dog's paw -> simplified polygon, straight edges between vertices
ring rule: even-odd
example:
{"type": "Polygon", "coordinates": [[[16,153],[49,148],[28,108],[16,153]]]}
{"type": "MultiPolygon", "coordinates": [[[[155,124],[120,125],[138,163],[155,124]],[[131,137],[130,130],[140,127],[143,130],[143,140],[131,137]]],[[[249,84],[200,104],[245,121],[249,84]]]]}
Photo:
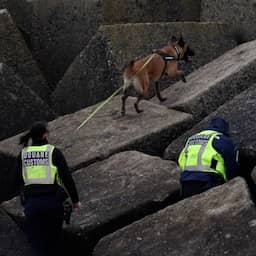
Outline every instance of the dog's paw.
{"type": "Polygon", "coordinates": [[[187,81],[185,77],[182,77],[181,79],[185,84],[187,81]]]}
{"type": "Polygon", "coordinates": [[[161,103],[162,102],[163,102],[167,100],[167,98],[161,98],[159,99],[161,103]]]}

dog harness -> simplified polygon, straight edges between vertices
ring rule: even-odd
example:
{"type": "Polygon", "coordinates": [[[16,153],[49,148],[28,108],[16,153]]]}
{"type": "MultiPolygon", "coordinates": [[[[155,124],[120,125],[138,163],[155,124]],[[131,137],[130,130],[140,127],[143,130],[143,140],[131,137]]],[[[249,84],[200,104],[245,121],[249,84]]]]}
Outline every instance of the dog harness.
{"type": "Polygon", "coordinates": [[[176,52],[178,57],[177,57],[170,55],[167,53],[160,50],[157,50],[153,52],[157,54],[160,56],[161,56],[165,63],[162,73],[159,79],[163,78],[162,77],[165,73],[166,68],[167,66],[167,62],[170,61],[178,61],[180,58],[180,54],[178,49],[175,45],[174,48],[176,52]]]}

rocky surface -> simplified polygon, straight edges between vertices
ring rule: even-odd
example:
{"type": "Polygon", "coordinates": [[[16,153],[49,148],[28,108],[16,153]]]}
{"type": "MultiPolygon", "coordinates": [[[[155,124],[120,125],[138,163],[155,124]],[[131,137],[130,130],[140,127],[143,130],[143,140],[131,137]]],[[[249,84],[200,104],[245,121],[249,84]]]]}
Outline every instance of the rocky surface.
{"type": "MultiPolygon", "coordinates": [[[[96,103],[106,98],[123,84],[122,77],[122,73],[124,66],[128,64],[131,60],[140,56],[151,54],[154,49],[163,47],[168,43],[173,35],[179,36],[182,32],[186,42],[195,50],[196,55],[191,64],[183,65],[185,72],[189,73],[212,60],[232,48],[235,44],[228,34],[228,28],[224,24],[218,23],[175,22],[173,23],[156,23],[122,24],[110,26],[101,26],[97,35],[92,39],[81,53],[77,57],[69,68],[53,93],[52,97],[53,107],[60,115],[73,112],[82,108],[96,103]]],[[[172,81],[168,80],[161,83],[162,88],[169,85],[172,81]]]]}
{"type": "Polygon", "coordinates": [[[241,163],[244,168],[242,171],[245,171],[245,169],[250,170],[256,165],[256,132],[255,128],[256,116],[256,110],[255,106],[256,102],[256,89],[254,84],[251,87],[236,97],[219,108],[214,112],[192,128],[177,139],[172,142],[166,149],[164,153],[164,158],[169,159],[176,160],[180,151],[183,147],[188,137],[197,132],[207,127],[210,121],[213,117],[218,116],[225,118],[229,122],[230,126],[230,134],[233,139],[235,144],[240,151],[240,159],[241,163]]]}
{"type": "MultiPolygon", "coordinates": [[[[252,41],[241,45],[227,52],[223,55],[195,71],[187,77],[187,83],[178,82],[166,89],[162,92],[163,97],[167,97],[167,101],[164,102],[163,105],[192,114],[198,121],[215,110],[221,105],[252,85],[256,79],[256,41],[252,41]]],[[[153,101],[158,102],[155,96],[153,101]]]]}
{"type": "Polygon", "coordinates": [[[232,33],[237,39],[237,41],[246,41],[251,40],[256,38],[256,30],[255,26],[256,18],[255,14],[256,10],[256,4],[255,0],[233,0],[232,2],[225,0],[201,0],[201,21],[222,21],[227,23],[230,25],[230,29],[232,33]]]}
{"type": "Polygon", "coordinates": [[[10,68],[6,65],[0,62],[0,88],[1,92],[0,97],[0,121],[1,125],[0,130],[0,140],[4,140],[2,139],[13,136],[25,130],[30,128],[31,124],[35,121],[42,120],[46,120],[48,121],[54,119],[56,116],[46,103],[33,91],[26,85],[24,83],[20,77],[10,68]]]}
{"type": "Polygon", "coordinates": [[[32,253],[29,246],[24,233],[20,230],[16,224],[7,214],[1,207],[0,210],[0,255],[5,256],[32,256],[32,253]]]}
{"type": "MultiPolygon", "coordinates": [[[[193,123],[191,115],[176,111],[170,110],[164,107],[145,101],[141,102],[141,106],[145,111],[139,115],[135,112],[133,105],[135,98],[130,98],[127,102],[127,115],[122,118],[120,113],[121,99],[117,96],[99,112],[84,126],[80,130],[76,131],[77,127],[96,109],[97,105],[85,109],[72,114],[60,117],[49,123],[50,135],[50,142],[60,148],[63,152],[72,170],[75,170],[88,165],[96,161],[105,159],[115,153],[128,150],[136,150],[155,155],[161,155],[163,151],[172,140],[176,138],[183,132],[191,127],[193,123]]],[[[0,175],[8,180],[13,174],[14,165],[13,160],[18,154],[21,149],[17,146],[20,135],[15,136],[0,142],[0,160],[2,167],[1,171],[8,170],[9,174],[5,176],[0,175]]],[[[1,184],[1,190],[5,195],[4,188],[11,183],[1,184]]]]}
{"type": "Polygon", "coordinates": [[[43,77],[26,44],[21,34],[17,28],[12,18],[7,10],[3,9],[4,10],[0,10],[0,62],[6,64],[12,68],[16,73],[20,75],[25,84],[37,93],[42,99],[49,100],[50,90],[43,77]]]}
{"type": "Polygon", "coordinates": [[[214,188],[204,193],[179,202],[156,213],[132,224],[118,231],[103,238],[95,248],[93,256],[116,255],[126,255],[165,256],[170,255],[175,256],[198,255],[202,256],[209,255],[233,255],[240,256],[244,255],[253,256],[255,253],[255,248],[252,242],[256,234],[255,221],[255,208],[253,203],[250,198],[246,184],[241,178],[237,178],[225,185],[214,188]]]}
{"type": "MultiPolygon", "coordinates": [[[[83,207],[80,216],[73,213],[70,226],[66,226],[66,230],[86,239],[90,238],[101,237],[108,233],[129,223],[164,206],[167,203],[178,201],[179,181],[179,170],[177,166],[174,162],[163,160],[157,157],[152,157],[136,151],[126,151],[112,156],[106,160],[93,164],[74,173],[73,177],[77,185],[83,207]]],[[[18,197],[14,199],[3,203],[2,206],[18,223],[22,223],[23,214],[18,197]]]]}
{"type": "Polygon", "coordinates": [[[200,21],[200,16],[201,2],[198,0],[194,1],[188,0],[166,0],[158,2],[149,0],[128,1],[118,0],[106,0],[102,2],[102,10],[104,18],[104,23],[108,24],[129,23],[150,23],[159,22],[182,21],[200,21]]]}

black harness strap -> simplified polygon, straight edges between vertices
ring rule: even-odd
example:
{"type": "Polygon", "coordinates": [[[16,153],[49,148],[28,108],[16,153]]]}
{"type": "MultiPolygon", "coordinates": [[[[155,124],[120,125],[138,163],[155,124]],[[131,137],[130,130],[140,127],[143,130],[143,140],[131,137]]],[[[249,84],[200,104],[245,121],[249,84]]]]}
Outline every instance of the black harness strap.
{"type": "MultiPolygon", "coordinates": [[[[174,56],[170,55],[167,53],[160,50],[157,50],[153,52],[161,56],[163,59],[165,63],[162,73],[159,79],[161,79],[163,75],[164,75],[166,70],[168,60],[169,61],[177,61],[178,59],[174,56]]],[[[175,48],[176,52],[178,51],[175,48]]],[[[179,56],[177,52],[178,57],[179,59],[179,56]]]]}

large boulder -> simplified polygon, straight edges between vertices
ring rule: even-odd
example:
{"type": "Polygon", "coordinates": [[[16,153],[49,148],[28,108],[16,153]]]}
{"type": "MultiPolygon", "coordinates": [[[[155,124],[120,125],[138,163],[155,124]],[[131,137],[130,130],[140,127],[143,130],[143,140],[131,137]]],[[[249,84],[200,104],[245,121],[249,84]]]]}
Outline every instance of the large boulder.
{"type": "Polygon", "coordinates": [[[43,77],[26,44],[21,34],[17,28],[15,23],[10,15],[6,9],[2,9],[4,10],[0,10],[0,32],[1,36],[0,45],[0,62],[6,64],[14,69],[15,73],[19,74],[23,81],[43,99],[49,101],[50,90],[43,77]]]}
{"type": "MultiPolygon", "coordinates": [[[[172,108],[192,114],[198,121],[215,110],[221,105],[252,85],[256,79],[256,41],[252,41],[241,45],[227,52],[223,55],[195,71],[187,77],[187,83],[179,82],[164,90],[161,94],[168,99],[162,104],[170,108],[172,108]]],[[[152,102],[158,102],[156,96],[152,102]]]]}
{"type": "Polygon", "coordinates": [[[127,23],[150,23],[159,22],[182,21],[200,21],[200,15],[201,5],[200,0],[193,1],[189,0],[167,0],[161,1],[141,0],[135,1],[113,0],[102,1],[102,10],[104,18],[104,22],[108,24],[127,23]]]}
{"type": "Polygon", "coordinates": [[[32,253],[29,245],[26,239],[25,235],[19,228],[9,215],[0,207],[0,255],[7,256],[24,256],[24,255],[28,256],[32,255],[32,253]]]}
{"type": "Polygon", "coordinates": [[[179,202],[141,220],[136,222],[105,237],[98,243],[93,253],[94,256],[117,255],[164,256],[184,256],[227,255],[239,256],[244,255],[251,256],[255,255],[255,246],[253,240],[256,234],[255,217],[256,212],[255,207],[250,197],[247,186],[241,178],[237,178],[226,184],[210,190],[204,193],[179,202]]]}
{"type": "MultiPolygon", "coordinates": [[[[183,132],[191,127],[193,123],[191,115],[176,111],[145,101],[141,102],[141,107],[145,109],[145,112],[139,115],[135,111],[132,104],[136,100],[132,98],[127,101],[127,115],[122,118],[120,113],[121,99],[117,96],[99,112],[84,126],[77,130],[78,126],[95,110],[97,106],[92,106],[72,114],[60,117],[49,123],[50,135],[50,142],[60,148],[63,152],[72,170],[76,170],[97,161],[105,159],[115,153],[127,150],[136,150],[155,155],[162,155],[163,151],[172,140],[176,138],[183,132]]],[[[1,178],[9,181],[0,185],[1,195],[5,195],[5,187],[12,188],[12,176],[14,172],[15,164],[15,159],[21,149],[18,145],[19,135],[0,142],[0,148],[1,178]],[[5,176],[1,174],[4,170],[8,171],[5,176]]]]}
{"type": "MultiPolygon", "coordinates": [[[[123,67],[131,60],[139,56],[151,54],[153,49],[159,48],[167,44],[173,35],[178,36],[182,32],[186,42],[195,50],[196,55],[191,65],[184,65],[185,73],[189,73],[212,60],[235,46],[234,42],[228,35],[228,27],[224,24],[218,23],[174,22],[172,23],[159,23],[121,24],[105,26],[101,26],[97,34],[77,57],[67,71],[55,90],[52,96],[53,108],[60,114],[71,113],[82,108],[96,103],[104,99],[112,93],[123,84],[122,77],[123,67]]],[[[167,80],[162,83],[163,87],[170,85],[171,81],[167,80]]]]}
{"type": "Polygon", "coordinates": [[[255,0],[233,0],[232,2],[225,0],[201,0],[201,21],[210,21],[212,22],[217,21],[221,21],[230,24],[230,29],[233,34],[238,42],[246,41],[249,40],[256,39],[256,28],[255,26],[256,18],[255,14],[256,10],[256,4],[255,0]]]}
{"type": "Polygon", "coordinates": [[[19,76],[10,68],[6,65],[0,62],[0,88],[1,92],[0,97],[0,121],[1,125],[0,130],[0,140],[5,138],[10,137],[23,131],[29,128],[34,121],[43,120],[53,120],[56,116],[52,110],[48,106],[39,96],[26,85],[23,82],[19,76]]]}
{"type": "MultiPolygon", "coordinates": [[[[158,157],[153,157],[139,152],[131,151],[126,151],[112,156],[106,160],[93,164],[74,173],[73,177],[80,195],[80,200],[83,206],[80,215],[73,214],[71,218],[71,225],[65,227],[66,231],[78,237],[82,237],[86,240],[95,240],[142,217],[178,200],[179,182],[179,171],[177,165],[170,161],[163,160],[158,157]]],[[[17,198],[16,198],[2,204],[2,206],[13,218],[22,224],[22,209],[17,198]]]]}
{"type": "Polygon", "coordinates": [[[210,121],[213,117],[218,116],[222,117],[228,121],[230,125],[230,132],[231,136],[234,140],[235,145],[237,146],[240,151],[240,159],[242,167],[242,172],[249,171],[256,165],[256,133],[255,129],[256,115],[256,89],[254,84],[251,87],[236,97],[219,108],[209,116],[205,118],[191,129],[175,140],[167,147],[164,153],[164,159],[170,159],[176,161],[178,157],[179,153],[184,146],[187,139],[193,134],[207,127],[210,121]]]}
{"type": "Polygon", "coordinates": [[[61,78],[67,68],[95,33],[101,24],[109,24],[133,22],[148,22],[186,20],[200,20],[200,1],[182,0],[167,0],[156,3],[149,0],[132,1],[114,0],[102,0],[98,1],[92,0],[75,0],[71,1],[59,0],[21,0],[17,2],[16,0],[8,0],[7,6],[19,27],[25,36],[36,58],[48,81],[52,84],[56,84],[61,78]]]}

